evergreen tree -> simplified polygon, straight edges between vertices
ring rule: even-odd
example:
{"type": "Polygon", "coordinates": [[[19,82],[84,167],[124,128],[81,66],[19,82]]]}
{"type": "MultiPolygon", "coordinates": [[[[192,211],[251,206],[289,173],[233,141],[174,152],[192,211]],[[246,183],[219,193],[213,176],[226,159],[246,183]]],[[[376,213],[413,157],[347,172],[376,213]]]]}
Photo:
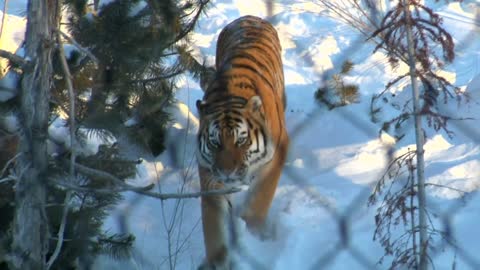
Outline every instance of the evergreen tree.
{"type": "MultiPolygon", "coordinates": [[[[69,0],[63,2],[69,14],[67,26],[72,36],[63,35],[64,41],[60,42],[60,33],[52,41],[56,46],[52,46],[52,70],[45,78],[53,86],[45,92],[49,95],[47,111],[49,126],[60,123],[73,129],[74,138],[56,138],[52,134],[41,137],[42,143],[54,146],[45,159],[46,168],[43,175],[45,200],[39,207],[44,214],[40,226],[46,230],[42,234],[46,240],[38,250],[44,256],[34,263],[44,264],[35,269],[87,269],[97,254],[110,254],[118,258],[127,257],[134,240],[132,235],[113,235],[102,231],[102,223],[112,206],[121,198],[120,191],[126,187],[124,180],[135,175],[136,160],[129,160],[122,155],[121,144],[115,142],[115,138],[126,137],[157,156],[164,148],[164,134],[169,117],[165,110],[174,100],[176,76],[188,70],[198,74],[203,67],[194,61],[187,49],[188,36],[208,1],[184,1],[180,5],[176,1],[148,0],[132,0],[112,1],[100,7],[97,1],[69,0]],[[63,58],[58,48],[65,48],[74,91],[73,104],[71,100],[70,76],[61,65],[63,58]],[[97,152],[84,151],[87,141],[95,135],[102,141],[97,152]],[[70,109],[74,109],[73,117],[68,117],[70,109]],[[73,164],[75,174],[69,167],[73,164]],[[67,118],[60,121],[59,117],[67,118]]],[[[13,266],[12,256],[16,251],[11,247],[16,235],[13,228],[20,226],[13,220],[14,208],[15,181],[0,181],[0,227],[4,233],[0,236],[0,269],[8,269],[13,266]]],[[[21,172],[20,167],[8,162],[15,156],[16,146],[21,150],[28,142],[20,140],[22,133],[18,131],[13,134],[0,134],[0,145],[6,140],[12,140],[12,148],[1,153],[2,180],[21,172]]],[[[0,112],[19,115],[21,98],[15,97],[2,105],[0,112]]],[[[26,74],[22,61],[14,61],[12,68],[22,76],[26,74]]],[[[50,21],[49,29],[58,29],[58,22],[50,21]]],[[[48,8],[59,7],[58,1],[52,0],[48,8]]],[[[22,257],[16,258],[20,262],[22,257]]]]}
{"type": "Polygon", "coordinates": [[[164,133],[169,118],[164,109],[172,103],[176,77],[188,67],[182,59],[189,56],[185,47],[187,35],[191,30],[206,5],[206,1],[189,1],[179,4],[175,1],[140,1],[136,0],[114,1],[98,8],[88,5],[88,1],[78,0],[68,0],[71,13],[68,26],[74,39],[96,56],[96,62],[86,58],[77,62],[75,79],[83,82],[78,91],[89,98],[76,100],[81,110],[78,121],[90,129],[104,129],[116,135],[127,135],[134,142],[147,148],[154,155],[160,154],[164,149],[164,133]]]}

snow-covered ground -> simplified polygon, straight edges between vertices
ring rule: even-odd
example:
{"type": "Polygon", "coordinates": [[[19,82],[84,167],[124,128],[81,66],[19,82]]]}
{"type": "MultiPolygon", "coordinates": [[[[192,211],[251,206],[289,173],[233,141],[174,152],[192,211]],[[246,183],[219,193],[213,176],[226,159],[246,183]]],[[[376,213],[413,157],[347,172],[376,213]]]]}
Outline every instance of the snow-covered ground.
{"type": "MultiPolygon", "coordinates": [[[[291,142],[289,158],[270,212],[269,222],[274,236],[268,240],[260,240],[249,232],[240,219],[238,260],[245,269],[386,269],[389,265],[389,258],[381,265],[375,265],[384,252],[379,243],[372,240],[375,228],[376,206],[367,207],[367,199],[386,166],[388,149],[392,145],[396,156],[414,148],[414,128],[407,128],[406,136],[396,144],[389,134],[379,136],[380,124],[371,122],[369,113],[371,95],[381,92],[388,81],[405,72],[404,65],[392,70],[383,51],[372,54],[374,44],[367,42],[365,38],[317,5],[297,4],[293,0],[274,5],[274,24],[278,31],[282,42],[288,104],[286,116],[291,142]],[[347,80],[360,86],[360,103],[329,111],[314,101],[313,94],[322,81],[322,72],[337,71],[346,58],[356,63],[347,80]],[[348,235],[349,247],[342,247],[342,237],[348,235]],[[342,233],[340,225],[345,218],[347,234],[342,233]]],[[[476,269],[470,261],[472,257],[479,267],[480,259],[475,257],[480,247],[480,236],[477,232],[480,219],[480,143],[480,24],[474,18],[480,7],[476,0],[465,0],[461,3],[438,3],[432,0],[425,3],[444,16],[444,26],[454,37],[457,47],[455,63],[446,66],[442,74],[471,95],[470,103],[459,105],[453,100],[443,106],[449,114],[474,119],[450,122],[448,128],[454,132],[453,137],[426,127],[428,139],[425,145],[426,181],[468,192],[465,196],[454,189],[429,188],[427,200],[430,211],[435,214],[432,222],[440,229],[449,224],[459,249],[440,243],[431,257],[437,269],[476,269]]],[[[105,228],[113,232],[127,229],[136,235],[134,256],[127,262],[115,262],[107,258],[101,258],[94,269],[194,269],[202,262],[204,254],[201,229],[199,199],[161,201],[132,194],[125,194],[126,198],[106,221],[105,228]]],[[[155,160],[147,160],[139,166],[138,178],[130,180],[138,184],[156,182],[160,192],[198,191],[199,187],[193,150],[198,123],[195,101],[203,96],[198,83],[186,76],[181,82],[181,90],[177,93],[178,107],[172,108],[176,121],[171,130],[168,151],[155,160]]],[[[195,31],[193,49],[209,63],[213,63],[216,38],[223,26],[237,17],[248,14],[264,17],[268,14],[263,0],[247,1],[236,0],[232,1],[213,1],[207,15],[202,17],[195,31]]],[[[410,94],[410,86],[403,84],[391,89],[399,103],[410,94]]],[[[386,119],[399,113],[397,107],[386,103],[381,114],[386,119]]]]}

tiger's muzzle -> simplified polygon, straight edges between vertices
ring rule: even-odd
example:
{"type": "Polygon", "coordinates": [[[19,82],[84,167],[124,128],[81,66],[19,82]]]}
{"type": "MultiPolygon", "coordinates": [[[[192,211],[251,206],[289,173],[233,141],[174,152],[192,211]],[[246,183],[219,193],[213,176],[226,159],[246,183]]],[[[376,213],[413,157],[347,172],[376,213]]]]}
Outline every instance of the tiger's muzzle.
{"type": "Polygon", "coordinates": [[[226,186],[233,187],[245,185],[249,185],[252,181],[252,177],[249,177],[247,173],[247,169],[242,167],[237,169],[231,170],[224,170],[217,168],[213,168],[212,172],[216,179],[220,182],[226,185],[226,186]]]}

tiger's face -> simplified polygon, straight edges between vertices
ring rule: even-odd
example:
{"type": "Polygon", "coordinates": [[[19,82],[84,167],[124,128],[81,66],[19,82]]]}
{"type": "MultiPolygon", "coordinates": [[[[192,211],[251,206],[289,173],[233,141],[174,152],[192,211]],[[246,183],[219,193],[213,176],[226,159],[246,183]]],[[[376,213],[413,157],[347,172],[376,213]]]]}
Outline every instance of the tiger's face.
{"type": "Polygon", "coordinates": [[[271,160],[273,156],[273,148],[269,133],[266,128],[265,118],[261,108],[262,104],[261,100],[258,96],[254,96],[247,101],[233,98],[230,102],[223,102],[219,105],[215,103],[209,104],[198,101],[197,106],[201,115],[200,120],[200,131],[198,136],[197,153],[197,159],[200,165],[208,169],[216,180],[228,185],[245,184],[250,184],[255,172],[263,165],[271,160]]]}

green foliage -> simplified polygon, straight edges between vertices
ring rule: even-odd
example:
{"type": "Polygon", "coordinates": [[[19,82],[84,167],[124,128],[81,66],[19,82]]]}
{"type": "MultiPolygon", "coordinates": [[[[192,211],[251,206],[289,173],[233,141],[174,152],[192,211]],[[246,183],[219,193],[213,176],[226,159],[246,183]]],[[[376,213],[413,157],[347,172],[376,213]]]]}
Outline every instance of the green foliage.
{"type": "MultiPolygon", "coordinates": [[[[182,60],[190,57],[190,53],[181,42],[188,41],[188,34],[192,29],[208,1],[188,1],[181,3],[174,1],[140,1],[136,0],[112,1],[96,10],[88,5],[88,1],[80,0],[67,0],[70,13],[68,26],[75,40],[90,51],[98,59],[98,63],[85,56],[76,65],[72,65],[74,84],[77,92],[82,94],[84,98],[77,100],[78,112],[78,120],[83,127],[97,129],[101,128],[106,129],[116,136],[126,135],[130,140],[156,156],[164,150],[165,127],[170,119],[165,109],[174,101],[172,93],[176,90],[175,80],[177,76],[193,67],[182,60]],[[131,124],[126,126],[127,121],[131,124]]],[[[63,78],[56,80],[55,98],[66,100],[66,93],[63,78]]]]}
{"type": "Polygon", "coordinates": [[[193,77],[200,82],[201,89],[205,91],[210,83],[214,78],[216,73],[214,67],[209,66],[205,63],[205,59],[203,59],[203,63],[198,62],[184,47],[179,47],[180,52],[179,57],[182,65],[186,67],[193,77]]]}
{"type": "Polygon", "coordinates": [[[97,245],[96,247],[100,253],[109,255],[116,259],[125,259],[129,257],[131,252],[130,248],[133,244],[135,237],[132,235],[125,235],[113,234],[115,235],[106,236],[98,238],[97,245]]]}
{"type": "Polygon", "coordinates": [[[319,88],[314,95],[315,99],[319,102],[326,105],[330,110],[339,107],[358,102],[359,96],[358,89],[358,85],[345,83],[344,76],[348,75],[354,67],[354,63],[348,60],[343,63],[341,68],[340,73],[332,75],[330,79],[328,79],[324,86],[319,88]]]}
{"type": "MultiPolygon", "coordinates": [[[[71,192],[62,247],[59,255],[51,269],[87,269],[98,254],[108,254],[116,258],[128,258],[134,239],[133,235],[109,234],[101,228],[109,210],[122,198],[115,190],[120,182],[135,176],[138,161],[126,159],[117,143],[111,143],[115,138],[126,137],[154,155],[158,155],[165,149],[164,140],[167,125],[171,118],[165,109],[174,102],[173,94],[176,89],[176,77],[188,70],[195,74],[198,67],[184,59],[193,59],[185,44],[188,40],[188,34],[193,28],[208,1],[150,1],[130,0],[112,1],[105,5],[96,7],[86,0],[66,0],[65,4],[69,18],[68,26],[73,39],[94,55],[93,59],[80,50],[68,50],[68,61],[75,93],[75,115],[77,148],[76,163],[92,171],[76,169],[75,177],[69,176],[68,169],[71,152],[67,145],[50,141],[56,150],[50,157],[47,179],[49,183],[47,205],[45,212],[48,220],[49,240],[47,259],[52,255],[58,241],[57,236],[62,221],[67,191],[71,192]],[[82,149],[92,137],[102,142],[97,153],[88,155],[82,149]]],[[[14,181],[0,182],[0,269],[8,269],[4,261],[9,250],[14,209],[14,181]]],[[[51,93],[51,120],[68,115],[70,108],[70,98],[59,57],[58,51],[53,60],[54,70],[53,87],[51,93]]],[[[16,151],[11,151],[1,157],[12,158],[16,151]]],[[[6,148],[0,147],[0,152],[6,148]]]]}
{"type": "MultiPolygon", "coordinates": [[[[77,172],[75,179],[69,179],[65,169],[69,154],[68,153],[51,160],[48,178],[56,182],[72,183],[83,190],[73,190],[72,200],[70,201],[61,253],[51,268],[56,270],[71,269],[79,269],[78,260],[81,260],[83,265],[91,263],[97,254],[106,254],[118,258],[128,257],[135,237],[129,234],[124,235],[110,234],[103,231],[102,226],[104,220],[107,216],[109,211],[122,197],[118,192],[104,193],[94,192],[98,189],[108,189],[113,190],[116,184],[102,178],[77,172]]],[[[110,174],[122,180],[135,176],[137,161],[127,160],[120,155],[117,145],[100,145],[97,153],[89,156],[79,156],[77,162],[83,166],[110,174]]],[[[0,237],[0,255],[9,253],[9,244],[12,240],[10,231],[13,219],[14,205],[14,188],[13,181],[0,183],[0,226],[3,233],[0,237]]],[[[57,243],[57,233],[60,226],[65,205],[64,201],[67,189],[51,185],[48,189],[48,193],[46,213],[49,222],[48,226],[50,237],[47,256],[51,255],[57,243]]],[[[0,269],[9,269],[3,261],[6,256],[0,256],[0,269]]]]}
{"type": "MultiPolygon", "coordinates": [[[[63,246],[59,258],[54,265],[54,269],[78,269],[74,262],[78,259],[91,262],[96,254],[109,254],[116,257],[120,253],[126,256],[132,246],[134,238],[132,235],[107,235],[102,228],[103,220],[107,217],[109,209],[121,199],[120,193],[112,192],[107,194],[94,192],[98,189],[113,189],[116,184],[99,177],[92,175],[87,175],[77,172],[76,177],[72,182],[83,190],[74,190],[68,214],[63,246]],[[112,239],[108,244],[105,239],[112,239]],[[117,243],[118,247],[111,247],[117,243]],[[113,254],[108,251],[117,252],[113,254]]],[[[89,156],[78,156],[77,163],[89,168],[108,173],[120,179],[125,179],[135,176],[135,166],[138,162],[128,160],[122,157],[116,144],[111,145],[100,145],[97,153],[89,156]]],[[[64,189],[51,188],[49,199],[50,206],[47,210],[50,234],[55,236],[58,231],[64,207],[63,203],[66,194],[64,189]]],[[[65,157],[61,157],[50,169],[52,178],[59,182],[70,181],[61,168],[66,167],[65,157]]],[[[57,238],[51,238],[50,243],[51,250],[56,244],[57,238]]]]}

